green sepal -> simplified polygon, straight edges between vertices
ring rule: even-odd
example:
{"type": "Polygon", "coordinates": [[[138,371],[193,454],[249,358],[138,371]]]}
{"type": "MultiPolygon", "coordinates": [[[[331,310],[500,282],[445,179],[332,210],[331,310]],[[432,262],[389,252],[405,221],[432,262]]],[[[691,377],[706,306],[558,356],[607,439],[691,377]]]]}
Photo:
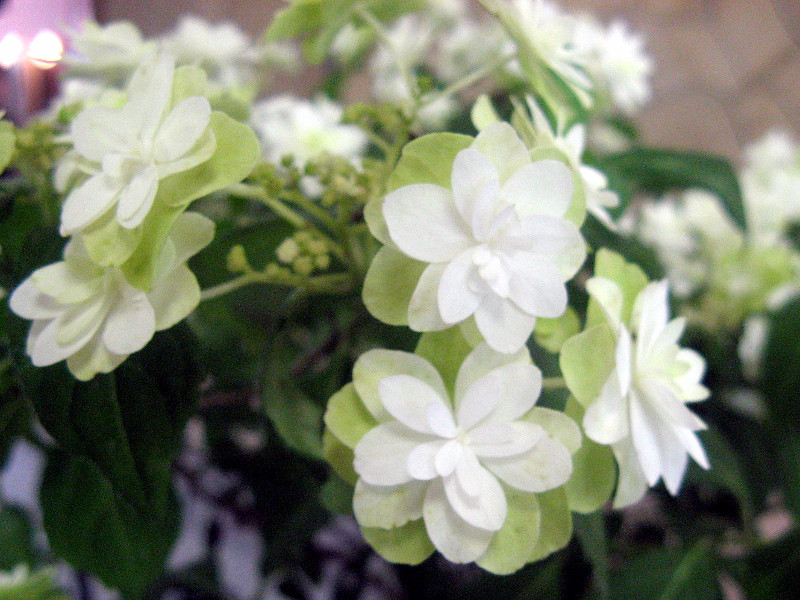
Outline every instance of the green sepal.
{"type": "Polygon", "coordinates": [[[592,327],[569,339],[562,346],[559,361],[560,367],[568,388],[573,395],[582,405],[587,406],[599,396],[602,388],[615,366],[615,352],[616,342],[613,332],[608,325],[603,324],[592,327]]]}
{"type": "Polygon", "coordinates": [[[493,536],[487,551],[475,562],[484,569],[498,575],[506,575],[517,571],[530,561],[531,549],[538,546],[541,530],[541,513],[537,495],[520,491],[504,486],[508,507],[507,516],[502,528],[493,536]]]}
{"type": "MultiPolygon", "coordinates": [[[[573,456],[573,472],[569,481],[564,485],[569,507],[572,511],[585,514],[591,513],[598,510],[610,499],[615,487],[616,479],[616,468],[613,453],[609,446],[601,445],[584,436],[582,446],[573,456]]],[[[570,397],[565,408],[565,413],[579,423],[583,421],[584,409],[574,398],[570,397]]]]}
{"type": "Polygon", "coordinates": [[[365,539],[382,557],[391,562],[398,564],[416,565],[422,562],[432,554],[435,549],[426,532],[424,521],[420,519],[408,523],[400,527],[390,529],[372,528],[362,528],[362,533],[365,539]]]}

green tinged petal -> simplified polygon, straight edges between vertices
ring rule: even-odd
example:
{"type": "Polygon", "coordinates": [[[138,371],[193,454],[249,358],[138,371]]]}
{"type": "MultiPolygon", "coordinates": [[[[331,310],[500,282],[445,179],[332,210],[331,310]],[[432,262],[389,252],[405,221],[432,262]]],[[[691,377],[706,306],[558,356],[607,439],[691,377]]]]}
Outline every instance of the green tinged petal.
{"type": "Polygon", "coordinates": [[[378,425],[378,421],[368,411],[356,393],[354,383],[349,383],[331,397],[328,403],[324,418],[325,424],[330,432],[340,441],[350,448],[354,448],[363,436],[370,430],[378,425]]]}
{"type": "Polygon", "coordinates": [[[127,229],[120,225],[113,211],[108,212],[82,232],[82,238],[87,251],[94,262],[101,266],[119,266],[126,262],[135,251],[142,238],[142,228],[127,229]]]}
{"type": "Polygon", "coordinates": [[[456,378],[460,367],[467,355],[472,351],[472,347],[467,341],[458,327],[452,327],[442,331],[425,333],[421,336],[416,348],[415,353],[430,362],[439,372],[451,397],[454,395],[456,378]]]}
{"type": "MultiPolygon", "coordinates": [[[[600,509],[610,498],[614,490],[616,479],[616,469],[612,449],[608,446],[601,445],[584,436],[582,447],[573,456],[573,473],[565,488],[570,509],[576,512],[587,514],[600,509]]],[[[565,413],[580,423],[583,419],[584,409],[574,398],[570,398],[565,409],[565,413]]]]}
{"type": "Polygon", "coordinates": [[[549,319],[541,317],[537,319],[534,334],[536,343],[552,353],[558,353],[567,339],[579,333],[581,329],[580,321],[576,311],[569,305],[563,315],[554,319],[549,319]]]}
{"type": "Polygon", "coordinates": [[[573,456],[578,451],[581,446],[582,440],[582,435],[577,422],[562,412],[551,409],[540,407],[533,407],[523,418],[525,421],[540,425],[549,435],[562,443],[573,456]]]}
{"type": "Polygon", "coordinates": [[[329,429],[325,429],[322,436],[323,454],[325,459],[342,479],[351,485],[355,486],[358,476],[353,468],[353,463],[354,457],[353,450],[344,444],[333,435],[329,429]]]}
{"type": "Polygon", "coordinates": [[[387,184],[387,191],[391,192],[403,186],[415,183],[432,183],[450,189],[452,165],[458,152],[467,148],[473,143],[473,138],[465,135],[452,133],[434,133],[423,136],[412,141],[404,147],[399,161],[387,184]]]}
{"type": "Polygon", "coordinates": [[[365,539],[382,557],[393,563],[415,565],[421,563],[433,553],[435,549],[426,532],[424,522],[420,519],[406,524],[401,527],[391,529],[371,528],[362,528],[362,533],[365,539]]]}
{"type": "Polygon", "coordinates": [[[530,561],[531,548],[537,547],[539,540],[541,528],[541,514],[538,500],[535,494],[520,492],[508,487],[504,487],[508,506],[508,513],[502,528],[495,534],[485,554],[476,561],[478,565],[487,570],[498,575],[505,575],[517,571],[530,561]]]}
{"type": "Polygon", "coordinates": [[[208,82],[206,72],[200,67],[189,65],[176,67],[173,83],[171,102],[173,107],[183,100],[190,97],[197,96],[207,96],[208,92],[208,82]]]}
{"type": "Polygon", "coordinates": [[[409,304],[414,291],[427,264],[410,258],[392,247],[384,246],[375,256],[366,275],[362,292],[362,298],[365,306],[372,315],[379,320],[390,325],[407,325],[409,304]]]}
{"type": "Polygon", "coordinates": [[[566,546],[572,536],[573,524],[564,489],[560,487],[536,496],[539,504],[541,528],[538,542],[530,551],[528,561],[533,562],[544,558],[566,546]]]}
{"type": "Polygon", "coordinates": [[[560,367],[569,390],[580,403],[587,406],[598,397],[603,386],[614,368],[614,360],[616,344],[614,334],[607,325],[597,325],[567,340],[562,346],[560,358],[560,367]]]}
{"type": "MultiPolygon", "coordinates": [[[[599,249],[595,256],[595,276],[603,277],[613,281],[619,285],[623,294],[622,323],[630,323],[634,304],[639,293],[649,282],[647,277],[638,265],[627,262],[621,255],[606,249],[599,249]]],[[[587,328],[598,324],[605,323],[606,319],[600,306],[595,301],[590,301],[587,313],[587,328]]]]}

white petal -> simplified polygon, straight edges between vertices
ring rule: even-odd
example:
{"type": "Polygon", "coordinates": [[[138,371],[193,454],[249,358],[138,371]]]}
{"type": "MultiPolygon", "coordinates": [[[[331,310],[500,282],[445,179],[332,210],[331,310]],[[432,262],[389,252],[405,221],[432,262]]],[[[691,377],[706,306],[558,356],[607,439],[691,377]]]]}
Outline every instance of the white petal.
{"type": "Polygon", "coordinates": [[[515,172],[531,162],[527,148],[511,125],[502,121],[498,121],[484,128],[477,136],[471,147],[478,150],[490,159],[499,173],[501,183],[505,183],[515,172]]]}
{"type": "Polygon", "coordinates": [[[74,119],[71,126],[71,135],[75,150],[83,156],[97,163],[101,163],[105,156],[111,153],[118,153],[125,154],[134,148],[136,143],[135,132],[128,121],[124,119],[120,111],[103,106],[93,106],[81,111],[74,119]]]}
{"type": "Polygon", "coordinates": [[[490,346],[499,352],[508,353],[514,353],[524,346],[534,329],[536,318],[517,308],[513,302],[488,294],[474,314],[477,327],[490,346]]]}
{"type": "Polygon", "coordinates": [[[467,148],[457,154],[453,163],[451,178],[452,192],[455,204],[465,223],[473,224],[473,217],[476,203],[482,190],[488,187],[499,189],[499,176],[496,168],[486,156],[474,148],[467,148]]]}
{"type": "Polygon", "coordinates": [[[606,318],[614,331],[618,330],[621,324],[623,304],[623,297],[621,287],[615,282],[603,277],[595,276],[586,281],[586,288],[589,294],[600,306],[606,318]]]}
{"type": "Polygon", "coordinates": [[[482,491],[480,478],[475,476],[476,470],[482,468],[473,452],[465,449],[459,456],[455,468],[455,477],[460,488],[470,498],[477,498],[482,491]]]}
{"type": "Polygon", "coordinates": [[[662,461],[662,475],[664,483],[667,489],[673,496],[676,495],[679,489],[688,464],[688,455],[680,440],[673,431],[670,435],[661,437],[662,461]]]}
{"type": "Polygon", "coordinates": [[[474,313],[486,293],[475,284],[478,277],[477,268],[473,260],[473,250],[471,249],[460,254],[449,263],[444,270],[439,284],[437,296],[439,311],[443,320],[449,324],[461,322],[474,313]]]}
{"type": "Polygon", "coordinates": [[[357,360],[353,368],[353,382],[357,393],[367,409],[378,421],[383,422],[392,418],[386,410],[381,402],[379,390],[380,381],[388,376],[401,374],[410,375],[426,383],[433,388],[439,397],[447,397],[447,392],[441,377],[437,370],[426,360],[412,353],[379,349],[374,349],[363,353],[357,360]]]}
{"type": "Polygon", "coordinates": [[[620,392],[619,379],[613,371],[602,389],[600,395],[587,409],[583,419],[583,426],[587,436],[591,439],[601,444],[614,444],[629,435],[628,413],[627,398],[620,392]]]}
{"type": "Polygon", "coordinates": [[[710,394],[709,389],[700,383],[704,375],[706,366],[704,358],[694,351],[689,349],[680,349],[676,356],[676,360],[681,363],[688,365],[689,368],[685,374],[674,379],[674,383],[679,389],[681,393],[680,399],[685,402],[693,402],[707,399],[710,394]]]}
{"type": "Polygon", "coordinates": [[[636,451],[630,438],[626,438],[613,446],[613,451],[617,461],[619,474],[613,505],[615,509],[623,508],[639,501],[647,491],[648,485],[639,463],[636,451]]]}
{"type": "Polygon", "coordinates": [[[439,303],[437,297],[441,279],[448,263],[435,263],[427,266],[423,272],[412,294],[408,310],[408,322],[411,329],[417,331],[438,331],[451,326],[443,320],[439,308],[439,303]]]}
{"type": "Polygon", "coordinates": [[[103,334],[103,342],[110,351],[116,354],[130,354],[143,348],[152,337],[155,331],[155,314],[144,292],[127,285],[124,290],[121,298],[108,314],[103,334]]]}
{"type": "Polygon", "coordinates": [[[674,432],[680,440],[683,446],[698,465],[705,469],[710,469],[710,462],[696,434],[692,431],[681,428],[676,428],[674,432]]]}
{"type": "Polygon", "coordinates": [[[456,468],[462,461],[463,456],[470,453],[465,451],[462,443],[458,440],[450,440],[442,446],[435,456],[434,463],[437,474],[441,477],[447,477],[452,474],[456,468]]]}
{"type": "Polygon", "coordinates": [[[671,390],[660,382],[652,378],[642,377],[638,383],[639,389],[642,396],[665,423],[674,426],[685,428],[691,431],[705,430],[706,426],[703,421],[681,402],[671,390]]]}
{"type": "Polygon", "coordinates": [[[441,480],[436,479],[428,485],[423,507],[423,517],[428,535],[436,548],[448,561],[456,563],[467,563],[475,560],[485,553],[495,532],[472,526],[459,517],[451,507],[446,497],[441,480]]]}
{"type": "Polygon", "coordinates": [[[457,410],[467,390],[480,378],[497,368],[512,363],[519,363],[532,366],[538,375],[539,380],[541,380],[541,373],[532,363],[529,353],[525,347],[513,354],[503,354],[494,350],[484,342],[480,342],[467,356],[458,371],[455,388],[455,403],[457,410]]]}
{"type": "Polygon", "coordinates": [[[493,473],[509,485],[520,490],[537,493],[548,491],[566,483],[572,472],[572,462],[570,453],[562,443],[548,436],[544,436],[532,449],[523,454],[506,458],[482,458],[483,464],[493,473]]]}
{"type": "Polygon", "coordinates": [[[85,302],[69,306],[58,318],[58,330],[55,341],[61,346],[67,348],[74,348],[82,346],[91,338],[102,323],[108,309],[107,299],[101,294],[85,302]]]}
{"type": "Polygon", "coordinates": [[[436,440],[418,445],[409,453],[407,461],[408,472],[414,479],[426,481],[439,476],[436,468],[435,461],[436,455],[443,446],[449,442],[442,440],[436,440]]]}
{"type": "Polygon", "coordinates": [[[544,429],[537,424],[521,421],[505,424],[492,422],[484,423],[469,432],[469,446],[477,456],[491,458],[503,458],[522,454],[532,449],[545,435],[544,429]]]}
{"type": "Polygon", "coordinates": [[[499,240],[502,249],[519,250],[554,255],[562,252],[574,245],[581,242],[580,234],[576,227],[564,219],[546,215],[534,215],[519,219],[519,226],[518,231],[510,231],[508,238],[499,240]]]}
{"type": "Polygon", "coordinates": [[[23,318],[28,319],[50,319],[55,318],[64,310],[52,298],[40,292],[34,283],[32,277],[28,277],[14,290],[9,299],[9,306],[14,313],[23,318]]]}
{"type": "Polygon", "coordinates": [[[387,195],[383,204],[383,212],[390,235],[401,251],[413,258],[428,262],[447,262],[475,244],[455,207],[451,192],[442,187],[431,184],[412,184],[401,188],[387,195]]]}
{"type": "Polygon", "coordinates": [[[173,161],[185,155],[195,144],[208,127],[211,114],[211,108],[207,99],[200,96],[194,96],[183,100],[172,109],[163,120],[154,139],[152,151],[152,158],[159,163],[173,161]]]}
{"type": "Polygon", "coordinates": [[[117,217],[120,224],[127,229],[131,229],[140,225],[148,213],[154,201],[158,186],[158,172],[155,164],[148,164],[137,171],[120,191],[117,209],[117,217]]]}
{"type": "Polygon", "coordinates": [[[359,479],[356,484],[353,499],[353,512],[361,527],[379,527],[385,529],[399,527],[410,521],[420,519],[427,486],[424,482],[413,482],[397,486],[384,487],[370,485],[359,479]]]}
{"type": "Polygon", "coordinates": [[[658,436],[657,421],[648,413],[647,409],[632,390],[630,394],[629,408],[631,417],[631,435],[634,447],[638,456],[638,461],[650,486],[655,485],[661,476],[662,466],[662,460],[658,436]]]}
{"type": "Polygon", "coordinates": [[[87,180],[70,192],[62,207],[60,232],[62,236],[71,235],[85,227],[97,219],[113,206],[122,188],[121,183],[102,173],[98,173],[87,180]]]}
{"type": "Polygon", "coordinates": [[[455,434],[455,426],[450,409],[443,398],[427,383],[410,375],[394,375],[382,379],[379,384],[379,393],[381,401],[390,415],[408,427],[420,433],[431,435],[439,435],[432,426],[430,416],[435,415],[438,420],[436,429],[444,429],[455,434]]]}
{"type": "Polygon", "coordinates": [[[456,514],[470,524],[476,527],[496,531],[501,528],[505,520],[507,512],[507,505],[505,494],[496,478],[477,462],[469,457],[470,452],[465,452],[462,458],[463,465],[458,465],[467,472],[460,477],[455,473],[444,479],[444,486],[448,501],[456,514]],[[461,481],[468,481],[467,486],[470,492],[478,491],[477,496],[467,491],[461,481]]]}
{"type": "Polygon", "coordinates": [[[354,470],[367,484],[382,486],[390,486],[404,484],[413,480],[408,471],[408,458],[411,452],[419,445],[432,440],[430,436],[425,436],[412,431],[397,421],[382,424],[367,432],[361,439],[354,449],[354,470]]]}
{"type": "Polygon", "coordinates": [[[94,377],[97,373],[109,373],[118,367],[127,357],[127,355],[119,355],[109,352],[100,339],[100,331],[85,346],[67,358],[67,365],[71,373],[78,379],[82,381],[87,381],[94,377]]]}
{"type": "Polygon", "coordinates": [[[548,318],[554,318],[563,314],[567,304],[567,293],[561,271],[550,258],[537,254],[520,252],[509,258],[509,263],[513,274],[510,281],[510,297],[518,307],[530,315],[548,318]]]}
{"type": "Polygon", "coordinates": [[[476,381],[466,392],[459,402],[457,413],[457,423],[465,430],[470,430],[487,417],[490,422],[507,424],[519,418],[534,406],[541,390],[541,372],[533,365],[521,363],[513,363],[498,367],[476,381]]]}
{"type": "Polygon", "coordinates": [[[175,67],[174,60],[168,55],[162,54],[140,65],[131,77],[128,87],[129,95],[129,100],[122,110],[124,117],[136,126],[138,136],[142,139],[152,140],[168,106],[171,96],[175,67]]]}
{"type": "Polygon", "coordinates": [[[87,338],[78,338],[71,344],[64,346],[57,343],[58,329],[60,325],[60,318],[49,322],[43,321],[35,321],[29,333],[28,353],[34,365],[39,367],[52,365],[66,358],[78,350],[87,342],[87,338]]]}
{"type": "Polygon", "coordinates": [[[214,153],[216,149],[217,143],[213,130],[208,128],[201,136],[189,152],[180,158],[167,162],[162,162],[157,164],[159,179],[162,179],[170,175],[188,170],[207,161],[214,153]]]}
{"type": "Polygon", "coordinates": [[[630,334],[624,325],[620,325],[617,334],[617,344],[615,350],[615,371],[618,381],[621,395],[626,396],[629,392],[632,381],[633,374],[632,355],[632,342],[630,334]]]}
{"type": "Polygon", "coordinates": [[[644,364],[654,345],[667,324],[669,316],[668,291],[668,283],[666,279],[661,281],[650,283],[642,290],[637,298],[634,309],[634,322],[638,326],[635,332],[637,335],[637,364],[644,364]]]}
{"type": "Polygon", "coordinates": [[[506,202],[515,206],[520,215],[531,215],[540,214],[563,217],[570,205],[573,191],[572,171],[565,164],[556,160],[548,159],[535,162],[525,166],[513,174],[509,180],[504,184],[500,192],[500,197],[506,202]]]}

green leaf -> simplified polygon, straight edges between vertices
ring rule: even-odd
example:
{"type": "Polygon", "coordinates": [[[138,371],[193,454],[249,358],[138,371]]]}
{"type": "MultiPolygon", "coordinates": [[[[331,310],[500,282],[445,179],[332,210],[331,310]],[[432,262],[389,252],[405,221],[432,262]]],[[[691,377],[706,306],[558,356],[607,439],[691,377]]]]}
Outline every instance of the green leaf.
{"type": "Polygon", "coordinates": [[[185,210],[192,201],[240,181],[249,175],[260,156],[260,147],[256,136],[249,127],[220,112],[212,112],[210,126],[216,138],[216,150],[209,160],[189,170],[169,176],[160,181],[156,198],[152,209],[141,225],[141,241],[134,252],[121,268],[131,284],[147,292],[152,285],[157,259],[175,221],[185,210]]]}
{"type": "Polygon", "coordinates": [[[707,190],[719,196],[726,210],[741,229],[746,231],[746,218],[739,185],[735,171],[728,160],[717,156],[693,152],[638,147],[604,157],[597,166],[608,175],[611,188],[619,192],[621,197],[621,205],[617,212],[623,212],[632,196],[641,192],[660,194],[674,188],[680,189],[699,188],[707,190]]]}
{"type": "Polygon", "coordinates": [[[472,346],[468,343],[459,327],[452,327],[442,331],[424,333],[420,338],[414,353],[430,362],[437,370],[441,376],[449,393],[453,398],[455,387],[455,383],[458,372],[465,358],[473,350],[472,346]]]}
{"type": "Polygon", "coordinates": [[[8,571],[20,564],[33,565],[35,558],[33,546],[33,537],[34,533],[29,519],[22,509],[8,506],[3,506],[0,510],[0,571],[8,571]]]}
{"type": "MultiPolygon", "coordinates": [[[[616,465],[612,449],[608,446],[598,444],[584,435],[581,446],[573,456],[573,472],[565,487],[569,506],[572,511],[585,514],[597,511],[608,501],[614,491],[617,475],[616,465]]],[[[578,423],[582,423],[585,409],[571,396],[567,402],[564,412],[578,423]]]]}
{"type": "Polygon", "coordinates": [[[773,544],[763,546],[744,559],[739,567],[741,572],[738,579],[742,584],[749,600],[768,600],[793,598],[797,591],[797,574],[800,567],[800,532],[796,529],[773,544]]]}
{"type": "Polygon", "coordinates": [[[581,545],[584,555],[592,565],[592,575],[594,586],[602,599],[609,598],[609,572],[608,541],[605,526],[605,518],[601,512],[593,512],[592,514],[582,515],[576,515],[574,523],[576,535],[581,545]]]}
{"type": "Polygon", "coordinates": [[[587,406],[599,396],[603,386],[614,368],[616,341],[610,328],[606,325],[597,325],[567,340],[563,345],[559,361],[561,370],[570,391],[581,404],[587,406]]]}
{"type": "Polygon", "coordinates": [[[393,563],[415,565],[420,563],[430,556],[435,549],[426,532],[424,522],[420,519],[399,527],[390,529],[370,528],[362,528],[362,533],[366,541],[382,556],[387,560],[393,563]]]}
{"type": "Polygon", "coordinates": [[[720,590],[714,564],[715,560],[715,552],[711,540],[702,539],[690,548],[660,549],[644,553],[634,557],[625,562],[623,568],[611,573],[610,584],[614,600],[719,600],[724,598],[720,590]]]}
{"type": "Polygon", "coordinates": [[[517,571],[530,561],[530,549],[536,546],[540,536],[540,521],[541,515],[536,495],[519,491],[506,487],[504,489],[508,505],[508,513],[502,528],[494,536],[486,552],[476,561],[478,565],[490,572],[500,575],[506,575],[517,571]]]}

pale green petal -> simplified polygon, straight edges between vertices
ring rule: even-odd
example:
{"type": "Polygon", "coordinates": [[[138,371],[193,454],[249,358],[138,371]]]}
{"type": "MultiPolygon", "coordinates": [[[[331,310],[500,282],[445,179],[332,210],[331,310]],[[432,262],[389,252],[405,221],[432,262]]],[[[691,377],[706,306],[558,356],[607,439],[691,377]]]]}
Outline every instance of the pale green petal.
{"type": "MultiPolygon", "coordinates": [[[[632,263],[628,263],[621,255],[606,249],[599,249],[595,256],[595,275],[613,281],[620,286],[623,298],[621,319],[622,323],[630,323],[636,298],[648,283],[648,279],[640,267],[632,263]]],[[[587,328],[604,322],[605,318],[602,309],[594,302],[590,302],[587,313],[587,328]]]]}
{"type": "Polygon", "coordinates": [[[67,365],[71,373],[78,379],[83,381],[87,381],[93,378],[97,373],[109,373],[115,369],[126,359],[128,355],[119,355],[109,352],[101,342],[98,335],[81,349],[67,358],[67,365]]]}
{"type": "MultiPolygon", "coordinates": [[[[61,304],[69,304],[81,302],[98,293],[102,284],[101,278],[94,277],[95,273],[77,274],[63,261],[37,269],[29,278],[34,283],[38,291],[54,299],[61,304]]],[[[42,315],[34,318],[44,318],[42,315]]]]}
{"type": "Polygon", "coordinates": [[[155,283],[152,289],[147,295],[148,301],[152,305],[155,315],[155,328],[157,332],[171,327],[189,315],[199,305],[201,294],[200,288],[195,276],[185,264],[180,264],[169,272],[166,277],[155,283]]]}
{"type": "Polygon", "coordinates": [[[435,549],[426,532],[425,525],[422,520],[417,520],[400,527],[391,529],[371,528],[362,528],[362,533],[366,541],[384,558],[393,563],[415,565],[421,563],[431,555],[435,549]]]}
{"type": "Polygon", "coordinates": [[[529,157],[527,148],[511,125],[504,122],[496,122],[485,127],[479,134],[470,147],[477,149],[489,158],[495,166],[499,174],[501,183],[505,183],[515,172],[531,162],[529,157]]]}
{"type": "Polygon", "coordinates": [[[442,398],[449,398],[440,375],[430,363],[421,357],[406,352],[375,349],[362,354],[356,362],[353,369],[353,381],[357,394],[369,412],[380,422],[392,419],[381,402],[379,391],[380,381],[386,377],[394,375],[410,375],[428,384],[442,398]]]}
{"type": "Polygon", "coordinates": [[[425,263],[411,259],[396,249],[386,246],[378,251],[371,264],[365,279],[362,295],[365,306],[374,317],[383,322],[392,325],[407,325],[410,300],[426,267],[425,263]]]}
{"type": "Polygon", "coordinates": [[[62,207],[60,232],[62,236],[71,235],[84,228],[112,208],[116,201],[122,188],[121,184],[117,181],[112,179],[103,173],[98,173],[87,180],[71,191],[67,197],[62,207]]]}
{"type": "Polygon", "coordinates": [[[386,487],[369,485],[360,480],[356,484],[353,500],[353,508],[356,519],[362,527],[374,527],[389,529],[402,526],[411,521],[422,519],[423,503],[428,483],[424,481],[414,481],[403,485],[386,487]]]}
{"type": "Polygon", "coordinates": [[[387,190],[392,191],[409,184],[422,183],[431,183],[446,188],[450,187],[452,165],[457,153],[473,144],[473,138],[464,135],[451,133],[433,133],[418,138],[405,145],[397,165],[387,183],[387,190]]]}
{"type": "Polygon", "coordinates": [[[118,221],[113,211],[109,211],[80,233],[86,250],[91,260],[101,266],[118,266],[127,261],[136,249],[142,237],[142,231],[140,227],[129,229],[122,227],[118,221]]]}
{"type": "Polygon", "coordinates": [[[575,454],[581,446],[582,440],[582,435],[578,424],[569,416],[559,411],[547,408],[539,407],[533,407],[523,418],[523,420],[540,426],[552,437],[560,441],[567,449],[571,454],[575,454]]]}
{"type": "Polygon", "coordinates": [[[445,322],[439,309],[438,293],[442,283],[442,278],[448,263],[429,264],[422,273],[412,294],[408,307],[408,327],[416,331],[441,331],[452,325],[445,322]]]}
{"type": "Polygon", "coordinates": [[[124,228],[131,229],[140,225],[150,210],[156,195],[159,177],[156,165],[151,163],[138,170],[125,186],[121,188],[118,199],[116,214],[120,223],[124,228]]]}
{"type": "Polygon", "coordinates": [[[614,336],[608,325],[597,325],[567,340],[563,345],[560,358],[560,367],[570,391],[578,401],[587,406],[600,395],[602,388],[614,368],[615,362],[614,358],[616,345],[614,336]]]}
{"type": "Polygon", "coordinates": [[[342,479],[352,486],[356,484],[358,477],[353,468],[353,450],[340,441],[327,427],[323,432],[322,440],[323,450],[323,456],[328,463],[342,479]]]}
{"type": "Polygon", "coordinates": [[[533,365],[527,348],[523,348],[512,354],[504,354],[496,351],[483,341],[475,347],[464,360],[458,372],[455,385],[456,408],[468,389],[478,380],[492,371],[503,366],[514,364],[533,365]]]}
{"type": "Polygon", "coordinates": [[[529,556],[530,562],[542,559],[566,546],[571,539],[573,530],[572,517],[567,502],[563,487],[542,494],[538,494],[537,499],[539,503],[541,529],[537,544],[533,547],[529,556]]]}
{"type": "Polygon", "coordinates": [[[378,425],[378,421],[368,412],[356,393],[354,383],[349,383],[330,398],[324,417],[325,426],[343,443],[350,448],[354,448],[363,435],[378,425]]]}
{"type": "Polygon", "coordinates": [[[563,315],[555,319],[537,318],[536,326],[534,332],[536,343],[552,353],[559,353],[565,341],[571,337],[579,333],[581,329],[580,321],[576,311],[569,305],[563,315]]]}
{"type": "Polygon", "coordinates": [[[215,223],[199,213],[193,212],[184,212],[175,222],[170,232],[169,237],[173,242],[176,248],[175,259],[179,263],[184,262],[211,243],[214,237],[215,229],[215,223]]]}
{"type": "Polygon", "coordinates": [[[391,239],[383,214],[383,203],[384,197],[375,198],[368,202],[364,208],[363,215],[370,231],[375,238],[385,245],[389,245],[394,247],[394,243],[391,239]]]}
{"type": "Polygon", "coordinates": [[[508,505],[508,512],[506,520],[502,528],[494,535],[486,552],[477,560],[477,564],[488,571],[500,575],[507,575],[518,570],[530,561],[531,548],[536,547],[540,534],[540,510],[536,495],[517,491],[511,488],[505,488],[508,505]]]}
{"type": "Polygon", "coordinates": [[[442,481],[436,478],[429,485],[424,502],[423,511],[425,526],[429,537],[438,551],[451,562],[458,563],[465,563],[475,561],[485,553],[495,532],[474,527],[462,519],[455,513],[446,497],[442,481]]]}
{"type": "Polygon", "coordinates": [[[120,298],[109,312],[106,320],[102,338],[104,345],[114,354],[130,354],[143,348],[152,337],[155,331],[155,315],[153,309],[144,293],[137,289],[125,284],[120,298]]]}
{"type": "Polygon", "coordinates": [[[181,101],[168,113],[159,128],[153,141],[152,154],[154,160],[159,163],[171,162],[183,157],[195,144],[208,127],[210,120],[211,108],[207,98],[196,96],[181,101]]]}
{"type": "Polygon", "coordinates": [[[460,327],[452,327],[442,331],[424,333],[420,338],[414,353],[429,361],[440,374],[451,397],[455,388],[456,377],[460,367],[472,348],[463,335],[460,327]]]}
{"type": "Polygon", "coordinates": [[[609,324],[615,332],[617,331],[622,323],[623,305],[623,297],[622,290],[617,283],[604,277],[595,276],[589,279],[586,283],[586,288],[591,298],[597,302],[602,310],[609,324]]]}
{"type": "Polygon", "coordinates": [[[471,110],[471,119],[474,126],[478,131],[481,131],[493,123],[500,121],[500,118],[494,108],[488,95],[482,93],[477,99],[471,110]]]}

